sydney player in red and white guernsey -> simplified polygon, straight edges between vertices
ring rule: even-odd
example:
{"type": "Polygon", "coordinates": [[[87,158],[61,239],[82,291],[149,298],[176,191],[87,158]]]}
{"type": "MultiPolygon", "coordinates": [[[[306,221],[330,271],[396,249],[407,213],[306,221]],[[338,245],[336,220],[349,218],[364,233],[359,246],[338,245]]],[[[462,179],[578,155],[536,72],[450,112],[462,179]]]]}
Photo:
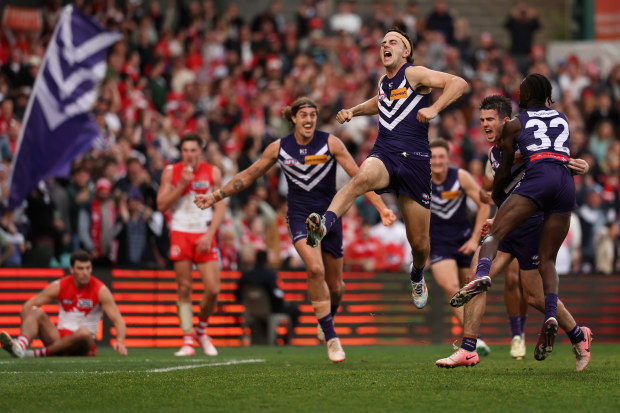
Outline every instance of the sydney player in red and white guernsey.
{"type": "Polygon", "coordinates": [[[218,354],[206,333],[208,318],[215,310],[220,289],[220,274],[218,254],[215,236],[216,232],[223,220],[226,206],[221,203],[211,210],[200,210],[193,202],[196,194],[205,194],[221,186],[221,173],[218,168],[202,161],[203,151],[203,142],[197,134],[187,134],[181,140],[180,144],[182,161],[169,166],[163,172],[157,198],[158,210],[163,211],[171,210],[170,258],[173,262],[178,288],[178,315],[185,344],[174,355],[181,356],[195,356],[194,339],[198,342],[206,355],[214,356],[218,354]],[[199,303],[200,307],[197,325],[192,333],[193,314],[191,297],[192,289],[192,264],[197,267],[204,285],[204,294],[199,303]]]}
{"type": "Polygon", "coordinates": [[[109,289],[99,280],[92,275],[92,264],[90,255],[85,251],[80,250],[73,253],[70,259],[70,275],[53,282],[26,302],[21,310],[22,322],[19,336],[14,340],[5,332],[0,333],[0,342],[3,348],[15,357],[80,356],[94,356],[96,352],[95,337],[99,323],[105,313],[115,326],[116,332],[115,350],[120,354],[126,356],[127,350],[124,344],[126,327],[125,323],[109,289]],[[40,306],[55,301],[59,303],[58,325],[54,325],[40,306]],[[46,345],[41,349],[28,349],[31,341],[38,338],[46,345]]]}

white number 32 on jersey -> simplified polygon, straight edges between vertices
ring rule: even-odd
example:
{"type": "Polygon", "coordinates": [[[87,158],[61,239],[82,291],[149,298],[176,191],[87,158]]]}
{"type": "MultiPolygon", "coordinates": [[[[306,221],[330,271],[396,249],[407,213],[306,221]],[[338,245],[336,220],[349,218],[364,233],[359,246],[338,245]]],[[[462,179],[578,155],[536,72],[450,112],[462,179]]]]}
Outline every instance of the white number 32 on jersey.
{"type": "Polygon", "coordinates": [[[529,119],[525,126],[525,129],[536,128],[534,132],[534,137],[540,141],[540,144],[532,144],[527,146],[526,149],[533,152],[537,152],[542,150],[546,150],[552,147],[552,139],[554,140],[553,145],[553,149],[556,151],[570,154],[569,148],[564,146],[569,136],[569,126],[566,120],[561,117],[555,117],[550,121],[549,126],[552,127],[562,127],[561,132],[554,138],[547,135],[547,127],[546,123],[538,119],[529,119]]]}

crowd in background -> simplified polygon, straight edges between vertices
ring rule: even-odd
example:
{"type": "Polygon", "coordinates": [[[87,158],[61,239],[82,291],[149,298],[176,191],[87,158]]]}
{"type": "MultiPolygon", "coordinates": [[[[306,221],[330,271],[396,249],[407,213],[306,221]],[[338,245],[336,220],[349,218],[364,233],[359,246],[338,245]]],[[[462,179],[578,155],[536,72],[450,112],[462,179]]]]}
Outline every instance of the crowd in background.
{"type": "MultiPolygon", "coordinates": [[[[546,62],[545,47],[533,41],[540,25],[534,9],[519,3],[501,24],[513,40],[509,50],[497,46],[490,32],[471,39],[466,19],[454,17],[443,0],[436,1],[432,13],[422,17],[414,0],[400,8],[388,1],[375,1],[368,15],[357,13],[355,1],[341,1],[334,14],[327,14],[325,0],[303,0],[293,19],[284,18],[282,1],[276,0],[252,19],[244,19],[234,1],[219,9],[212,1],[154,1],[128,0],[119,8],[109,0],[78,1],[74,3],[109,29],[120,31],[125,38],[111,47],[107,59],[108,71],[91,114],[100,129],[91,149],[74,163],[70,177],[47,180],[29,195],[22,208],[12,211],[3,206],[0,217],[1,266],[67,266],[70,253],[80,247],[92,252],[98,265],[149,268],[169,268],[167,215],[156,210],[156,194],[163,167],[180,160],[178,141],[186,132],[195,132],[205,140],[205,159],[221,169],[224,182],[254,162],[267,144],[291,132],[289,123],[281,117],[281,109],[301,95],[310,97],[320,105],[319,128],[340,137],[359,163],[367,156],[378,134],[377,118],[360,117],[343,126],[334,121],[337,112],[373,97],[384,69],[379,58],[379,44],[387,29],[398,25],[415,41],[414,63],[460,76],[469,81],[472,91],[439,115],[430,125],[429,136],[448,139],[454,165],[469,170],[478,181],[482,180],[489,145],[479,127],[478,106],[484,97],[498,92],[512,99],[516,114],[519,85],[526,73],[538,72],[552,79],[554,106],[567,115],[571,134],[571,156],[586,159],[591,166],[590,174],[576,178],[578,209],[574,212],[570,233],[558,260],[560,273],[616,272],[617,262],[620,156],[620,63],[604,77],[596,61],[583,61],[574,54],[558,62],[546,62]]],[[[302,264],[291,243],[286,222],[286,182],[275,167],[262,179],[230,200],[227,218],[218,235],[223,270],[251,268],[257,251],[266,251],[272,268],[300,268],[302,264]]],[[[45,1],[43,31],[31,32],[0,30],[0,183],[2,200],[8,199],[10,169],[27,102],[61,7],[61,1],[45,1]]],[[[390,228],[381,227],[375,210],[362,199],[343,217],[346,267],[352,270],[403,270],[411,259],[401,220],[390,228]]],[[[395,211],[395,198],[385,194],[385,202],[395,211]]]]}

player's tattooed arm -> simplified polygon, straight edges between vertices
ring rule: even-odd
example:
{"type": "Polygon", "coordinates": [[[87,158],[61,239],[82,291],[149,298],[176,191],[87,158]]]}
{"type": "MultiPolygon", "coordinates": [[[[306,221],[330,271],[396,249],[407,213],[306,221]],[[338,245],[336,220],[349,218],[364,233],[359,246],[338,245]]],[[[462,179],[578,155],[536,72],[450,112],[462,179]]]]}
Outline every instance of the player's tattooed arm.
{"type": "Polygon", "coordinates": [[[236,174],[228,183],[218,190],[214,192],[214,197],[216,202],[239,192],[245,189],[249,186],[259,177],[263,175],[274,165],[277,160],[277,156],[279,149],[279,141],[277,141],[272,143],[266,148],[261,157],[248,168],[236,174]]]}
{"type": "MultiPolygon", "coordinates": [[[[234,189],[235,193],[241,191],[245,188],[245,186],[242,180],[243,179],[236,179],[233,183],[233,191],[234,189]]],[[[255,167],[254,169],[256,169],[255,167]]]]}

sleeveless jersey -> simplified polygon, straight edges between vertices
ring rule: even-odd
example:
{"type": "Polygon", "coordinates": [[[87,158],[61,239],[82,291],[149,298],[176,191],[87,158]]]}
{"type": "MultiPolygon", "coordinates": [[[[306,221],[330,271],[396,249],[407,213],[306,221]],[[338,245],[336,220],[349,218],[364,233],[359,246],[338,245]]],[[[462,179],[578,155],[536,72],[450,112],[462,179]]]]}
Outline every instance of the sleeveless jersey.
{"type": "Polygon", "coordinates": [[[379,133],[374,148],[388,152],[405,152],[415,158],[430,158],[430,151],[428,139],[428,123],[421,123],[416,118],[419,109],[430,106],[430,94],[421,94],[415,91],[408,82],[405,75],[406,69],[412,65],[406,62],[399,70],[393,78],[383,77],[379,86],[378,98],[379,120],[379,133]]]}
{"type": "MultiPolygon", "coordinates": [[[[200,162],[197,168],[194,172],[194,177],[189,183],[182,194],[173,205],[172,210],[172,217],[170,225],[170,230],[189,233],[202,233],[206,232],[212,217],[212,207],[202,210],[193,203],[196,194],[207,194],[213,187],[213,166],[204,162],[200,162]]],[[[174,187],[180,184],[181,176],[184,166],[182,162],[178,162],[173,165],[172,178],[171,182],[174,187]]]]}
{"type": "Polygon", "coordinates": [[[433,243],[440,241],[453,241],[462,237],[470,237],[472,231],[466,204],[466,195],[460,184],[458,177],[458,168],[449,167],[447,175],[444,181],[440,184],[432,183],[431,210],[431,236],[433,243]]]}
{"type": "Polygon", "coordinates": [[[562,165],[568,162],[570,155],[569,145],[570,139],[569,126],[565,115],[558,111],[545,106],[534,106],[517,115],[521,123],[521,132],[517,140],[519,148],[528,168],[534,162],[548,162],[562,165]]]}
{"type": "Polygon", "coordinates": [[[329,150],[328,141],[329,133],[315,130],[313,139],[306,145],[298,145],[293,133],[281,139],[277,162],[285,174],[288,185],[288,196],[287,194],[289,216],[293,214],[305,216],[314,211],[326,211],[336,192],[336,162],[329,150]]]}
{"type": "Polygon", "coordinates": [[[75,287],[74,281],[74,277],[71,275],[60,279],[60,285],[58,297],[59,306],[58,329],[62,329],[74,331],[83,326],[87,327],[94,337],[96,335],[99,322],[102,318],[103,314],[102,308],[98,297],[99,291],[104,284],[92,275],[88,284],[83,288],[79,289],[75,287]]]}
{"type": "MultiPolygon", "coordinates": [[[[516,186],[523,176],[525,172],[525,164],[518,145],[515,149],[515,155],[513,165],[511,169],[511,180],[504,190],[504,195],[502,198],[498,207],[504,202],[516,186]]],[[[495,176],[496,170],[499,168],[501,160],[501,151],[499,145],[494,145],[489,151],[489,161],[491,165],[493,176],[495,176]]]]}

